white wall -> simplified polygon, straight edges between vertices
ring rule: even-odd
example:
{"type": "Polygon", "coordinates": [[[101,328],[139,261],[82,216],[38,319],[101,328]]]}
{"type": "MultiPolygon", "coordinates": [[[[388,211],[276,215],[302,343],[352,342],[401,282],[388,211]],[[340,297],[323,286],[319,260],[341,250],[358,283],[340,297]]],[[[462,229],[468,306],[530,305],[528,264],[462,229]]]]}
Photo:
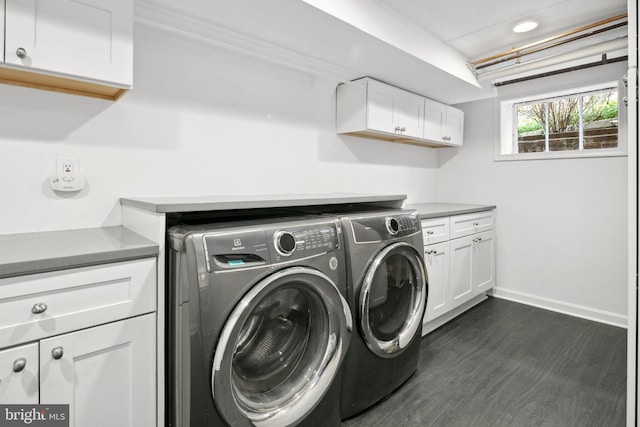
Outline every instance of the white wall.
{"type": "Polygon", "coordinates": [[[337,82],[181,39],[136,25],[134,90],[116,103],[68,95],[0,85],[0,173],[3,208],[0,234],[116,225],[120,223],[119,198],[123,196],[354,192],[382,194],[406,194],[411,202],[436,200],[437,151],[427,148],[335,135],[335,89],[337,82]],[[55,194],[48,186],[48,178],[53,173],[58,156],[77,157],[89,184],[82,192],[70,195],[55,194]]]}
{"type": "Polygon", "coordinates": [[[497,282],[496,295],[552,309],[626,326],[627,300],[627,157],[493,162],[493,143],[499,136],[499,101],[526,95],[619,78],[625,73],[626,64],[622,63],[503,87],[499,100],[485,100],[459,105],[465,112],[465,141],[462,150],[441,150],[438,193],[440,201],[497,204],[497,282]]]}

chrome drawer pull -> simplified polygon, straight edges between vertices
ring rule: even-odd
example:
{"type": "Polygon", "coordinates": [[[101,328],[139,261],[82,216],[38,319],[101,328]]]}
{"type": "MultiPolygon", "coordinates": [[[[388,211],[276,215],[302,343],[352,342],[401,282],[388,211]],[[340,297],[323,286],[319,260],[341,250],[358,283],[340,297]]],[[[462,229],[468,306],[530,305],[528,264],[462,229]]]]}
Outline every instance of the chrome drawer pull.
{"type": "Polygon", "coordinates": [[[26,364],[26,358],[19,358],[15,360],[13,364],[13,372],[18,373],[22,371],[25,368],[26,364]]]}
{"type": "Polygon", "coordinates": [[[46,311],[48,307],[47,306],[46,304],[42,302],[35,303],[31,310],[33,314],[40,314],[46,311]]]}
{"type": "Polygon", "coordinates": [[[63,347],[60,346],[58,347],[53,348],[51,352],[53,359],[57,360],[61,359],[64,353],[63,347]]]}
{"type": "Polygon", "coordinates": [[[19,47],[16,51],[16,56],[17,56],[22,59],[26,58],[27,57],[27,53],[25,48],[19,47]]]}
{"type": "Polygon", "coordinates": [[[434,231],[430,230],[431,231],[427,231],[428,236],[429,235],[433,235],[434,233],[434,231]]]}

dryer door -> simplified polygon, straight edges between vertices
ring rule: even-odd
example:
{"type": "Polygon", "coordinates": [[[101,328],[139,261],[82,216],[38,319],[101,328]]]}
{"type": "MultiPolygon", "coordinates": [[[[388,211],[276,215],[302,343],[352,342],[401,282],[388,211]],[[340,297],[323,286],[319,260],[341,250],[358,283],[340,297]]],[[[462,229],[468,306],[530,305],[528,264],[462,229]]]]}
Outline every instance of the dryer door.
{"type": "Polygon", "coordinates": [[[286,426],[295,424],[306,417],[320,401],[332,384],[349,344],[352,322],[348,305],[331,279],[318,271],[304,267],[292,267],[272,274],[253,287],[236,306],[224,327],[217,345],[213,363],[212,390],[216,406],[226,422],[234,426],[286,426]]]}
{"type": "Polygon", "coordinates": [[[366,272],[360,291],[359,300],[360,325],[364,341],[373,353],[381,357],[389,358],[401,353],[410,343],[421,326],[427,292],[426,271],[422,255],[408,243],[400,242],[387,246],[376,256],[366,272]]]}

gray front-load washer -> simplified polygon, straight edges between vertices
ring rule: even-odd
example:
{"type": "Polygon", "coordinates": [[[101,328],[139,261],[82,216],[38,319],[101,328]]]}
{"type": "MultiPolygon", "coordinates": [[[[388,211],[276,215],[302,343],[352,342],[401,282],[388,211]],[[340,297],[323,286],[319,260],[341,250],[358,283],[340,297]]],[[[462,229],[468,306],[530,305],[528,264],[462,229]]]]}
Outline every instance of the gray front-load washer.
{"type": "Polygon", "coordinates": [[[207,427],[220,425],[241,426],[340,425],[339,407],[341,383],[341,365],[350,342],[351,314],[345,298],[345,261],[338,219],[313,216],[198,225],[180,225],[169,228],[168,251],[167,346],[168,350],[167,395],[169,425],[207,427]]]}

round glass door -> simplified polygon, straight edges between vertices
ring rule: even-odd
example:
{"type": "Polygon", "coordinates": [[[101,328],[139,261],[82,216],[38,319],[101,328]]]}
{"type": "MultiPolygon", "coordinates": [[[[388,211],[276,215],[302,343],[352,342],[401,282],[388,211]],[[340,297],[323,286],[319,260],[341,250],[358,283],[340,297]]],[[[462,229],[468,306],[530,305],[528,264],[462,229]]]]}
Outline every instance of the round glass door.
{"type": "Polygon", "coordinates": [[[360,324],[364,340],[370,350],[380,357],[393,357],[401,352],[408,346],[421,325],[427,293],[426,269],[421,255],[410,244],[399,242],[388,246],[377,255],[367,271],[360,290],[359,306],[360,324]]]}
{"type": "Polygon", "coordinates": [[[351,328],[351,315],[346,302],[331,279],[318,271],[301,267],[294,267],[276,273],[257,284],[237,305],[224,328],[217,346],[213,364],[212,389],[216,406],[225,420],[231,425],[279,426],[293,424],[307,416],[322,398],[334,379],[348,346],[351,328]]]}

